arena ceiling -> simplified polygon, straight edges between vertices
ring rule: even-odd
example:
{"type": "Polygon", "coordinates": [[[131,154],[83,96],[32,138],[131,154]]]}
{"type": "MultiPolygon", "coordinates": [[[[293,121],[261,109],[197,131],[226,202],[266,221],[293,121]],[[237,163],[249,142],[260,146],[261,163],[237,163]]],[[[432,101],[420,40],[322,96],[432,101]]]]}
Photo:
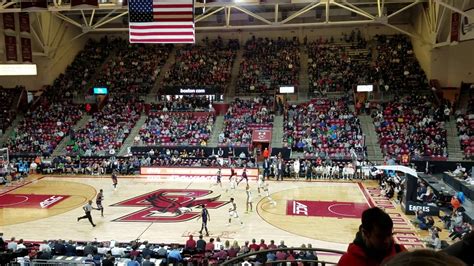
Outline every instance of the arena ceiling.
{"type": "MultiPolygon", "coordinates": [[[[468,16],[464,11],[467,7],[472,7],[474,0],[315,0],[199,0],[195,0],[195,19],[197,31],[213,31],[259,29],[282,29],[308,27],[347,26],[367,25],[372,24],[384,25],[415,38],[421,37],[417,34],[399,26],[403,24],[412,24],[413,15],[421,13],[424,18],[430,32],[430,40],[422,40],[433,45],[443,45],[448,37],[452,11],[468,16]]],[[[81,35],[94,32],[100,32],[107,33],[128,31],[128,10],[121,0],[99,0],[99,8],[71,8],[69,0],[49,0],[48,12],[64,21],[81,29],[81,35]]],[[[0,12],[21,12],[20,0],[2,0],[0,12]]]]}

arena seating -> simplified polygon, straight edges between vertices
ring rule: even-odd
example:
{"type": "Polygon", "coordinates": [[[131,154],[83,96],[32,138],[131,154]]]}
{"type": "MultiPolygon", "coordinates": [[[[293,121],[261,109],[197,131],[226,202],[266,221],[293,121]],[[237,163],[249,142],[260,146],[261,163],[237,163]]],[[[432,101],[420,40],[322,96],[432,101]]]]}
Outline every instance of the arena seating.
{"type": "Polygon", "coordinates": [[[379,35],[375,37],[377,46],[376,49],[377,56],[375,60],[374,73],[376,80],[379,80],[378,85],[388,91],[401,91],[412,92],[430,88],[429,87],[428,81],[424,72],[421,68],[414,54],[410,39],[409,37],[402,35],[379,35]]]}
{"type": "Polygon", "coordinates": [[[219,38],[212,41],[207,40],[204,45],[189,45],[179,48],[177,51],[176,61],[169,72],[165,74],[164,87],[187,86],[210,87],[215,87],[218,91],[223,92],[230,80],[232,67],[239,45],[237,40],[229,40],[226,45],[223,39],[219,38]]]}
{"type": "Polygon", "coordinates": [[[326,99],[314,99],[303,104],[286,106],[285,117],[283,144],[295,151],[304,152],[305,157],[315,157],[341,159],[350,158],[352,148],[360,157],[365,157],[364,141],[359,120],[353,112],[349,111],[347,101],[343,99],[333,101],[326,99]]]}
{"type": "Polygon", "coordinates": [[[158,146],[162,145],[171,146],[176,146],[180,145],[185,146],[206,146],[211,135],[215,117],[214,113],[206,112],[161,112],[151,111],[145,123],[139,131],[138,141],[135,141],[135,145],[147,145],[158,146]]]}
{"type": "Polygon", "coordinates": [[[343,91],[348,91],[356,84],[370,84],[374,82],[370,65],[371,55],[370,50],[365,47],[365,40],[359,39],[355,42],[329,43],[329,41],[320,39],[316,41],[312,42],[307,45],[308,55],[308,75],[310,92],[314,95],[324,95],[328,92],[343,91]]]}
{"type": "Polygon", "coordinates": [[[139,118],[144,105],[133,97],[115,97],[109,96],[107,105],[100,111],[94,114],[86,126],[71,134],[71,142],[66,148],[66,153],[78,154],[82,154],[86,156],[99,155],[114,155],[120,148],[139,118]]]}
{"type": "Polygon", "coordinates": [[[81,117],[82,113],[77,105],[73,104],[69,101],[51,102],[44,98],[41,104],[33,111],[28,112],[25,116],[23,120],[14,131],[8,142],[8,147],[11,153],[34,154],[51,154],[58,144],[69,132],[71,128],[81,117]]]}
{"type": "Polygon", "coordinates": [[[212,111],[211,104],[211,100],[205,96],[187,96],[183,95],[177,96],[166,96],[162,95],[164,96],[159,96],[159,98],[156,102],[146,106],[146,110],[169,112],[193,112],[212,111]]]}
{"type": "Polygon", "coordinates": [[[374,124],[379,137],[379,143],[381,148],[385,155],[400,159],[402,154],[408,154],[414,159],[430,158],[433,159],[444,159],[448,156],[447,151],[447,132],[444,127],[442,110],[433,108],[434,98],[429,96],[420,96],[415,95],[405,97],[401,99],[397,97],[395,101],[381,103],[378,111],[373,113],[374,124]]]}
{"type": "Polygon", "coordinates": [[[0,102],[2,103],[0,106],[0,129],[3,133],[9,127],[15,118],[16,112],[17,107],[13,105],[17,104],[21,93],[24,88],[20,87],[12,88],[4,88],[0,86],[0,102]]]}
{"type": "Polygon", "coordinates": [[[104,86],[108,88],[110,92],[116,94],[120,93],[125,94],[129,93],[138,94],[146,94],[153,86],[162,66],[164,65],[172,48],[172,45],[157,45],[129,44],[127,40],[117,40],[117,50],[113,56],[100,69],[95,82],[96,85],[104,86]]]}
{"type": "Polygon", "coordinates": [[[249,40],[245,43],[243,58],[240,66],[239,77],[236,89],[236,94],[257,93],[264,93],[276,90],[281,85],[298,86],[299,82],[300,60],[299,43],[296,37],[290,40],[279,38],[275,40],[251,37],[253,38],[249,40]]]}
{"type": "Polygon", "coordinates": [[[218,143],[222,146],[246,146],[250,144],[252,135],[252,130],[260,128],[272,128],[274,116],[273,107],[274,109],[274,101],[271,97],[265,96],[261,96],[250,100],[237,98],[231,103],[227,112],[224,116],[224,126],[223,130],[219,135],[218,143]]]}
{"type": "Polygon", "coordinates": [[[466,159],[472,159],[474,156],[474,99],[471,99],[468,104],[468,109],[465,114],[460,114],[456,116],[456,123],[461,144],[461,148],[463,151],[466,159]]]}
{"type": "Polygon", "coordinates": [[[109,40],[106,36],[98,41],[92,40],[90,39],[86,44],[82,51],[78,53],[71,64],[66,68],[65,72],[58,77],[54,82],[51,89],[47,90],[44,95],[53,101],[61,101],[65,98],[71,98],[79,92],[83,92],[89,89],[87,85],[95,76],[99,67],[103,64],[106,59],[116,48],[120,43],[117,39],[109,40]]]}

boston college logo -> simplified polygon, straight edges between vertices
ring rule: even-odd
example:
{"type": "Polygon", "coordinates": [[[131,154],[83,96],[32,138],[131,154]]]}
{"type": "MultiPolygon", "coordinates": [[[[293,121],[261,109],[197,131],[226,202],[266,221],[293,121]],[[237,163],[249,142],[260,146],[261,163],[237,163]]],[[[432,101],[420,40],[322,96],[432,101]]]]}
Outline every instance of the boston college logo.
{"type": "Polygon", "coordinates": [[[124,216],[114,220],[120,222],[181,222],[190,220],[196,218],[200,215],[200,209],[197,210],[192,208],[205,204],[208,209],[216,209],[228,203],[226,202],[216,200],[221,196],[207,198],[203,198],[213,192],[210,190],[205,190],[193,189],[189,190],[181,189],[161,189],[130,199],[111,205],[117,207],[144,207],[144,209],[138,211],[124,216]]]}

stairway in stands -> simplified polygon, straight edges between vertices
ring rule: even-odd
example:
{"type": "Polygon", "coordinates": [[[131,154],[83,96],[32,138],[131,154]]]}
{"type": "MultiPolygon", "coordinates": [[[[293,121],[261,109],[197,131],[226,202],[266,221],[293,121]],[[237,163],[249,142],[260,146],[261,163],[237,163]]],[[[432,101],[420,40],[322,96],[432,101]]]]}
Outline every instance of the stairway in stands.
{"type": "Polygon", "coordinates": [[[378,142],[378,136],[375,129],[372,118],[368,115],[363,114],[358,116],[361,122],[362,132],[366,136],[365,143],[366,141],[368,159],[373,162],[383,162],[384,159],[382,151],[378,142]]]}
{"type": "Polygon", "coordinates": [[[151,103],[155,101],[156,96],[161,88],[162,88],[164,78],[166,73],[169,71],[176,61],[176,53],[177,49],[175,45],[170,53],[168,58],[164,65],[160,70],[155,83],[153,87],[150,91],[148,95],[145,99],[146,103],[151,103]]]}
{"type": "Polygon", "coordinates": [[[461,150],[460,141],[457,132],[456,122],[454,118],[452,116],[450,120],[450,121],[445,123],[445,125],[447,132],[447,140],[448,160],[451,161],[459,161],[463,160],[464,154],[463,156],[463,151],[461,150]]]}
{"type": "Polygon", "coordinates": [[[283,115],[276,115],[274,119],[272,133],[271,147],[278,148],[282,148],[283,146],[283,134],[284,126],[283,128],[284,122],[284,120],[283,115]]]}
{"type": "Polygon", "coordinates": [[[207,146],[210,147],[217,147],[219,144],[218,139],[219,141],[219,135],[222,131],[224,126],[224,116],[222,115],[220,115],[216,117],[216,121],[215,121],[211,136],[207,146]]]}
{"type": "Polygon", "coordinates": [[[308,66],[308,52],[306,47],[302,46],[300,50],[300,68],[299,77],[298,96],[298,100],[307,100],[309,96],[309,87],[308,66]]]}
{"type": "MultiPolygon", "coordinates": [[[[62,139],[62,140],[56,147],[52,154],[52,157],[56,157],[61,155],[65,155],[65,149],[67,145],[71,140],[70,136],[68,134],[67,136],[62,139]]],[[[73,130],[76,131],[80,129],[85,127],[88,122],[92,117],[93,116],[87,115],[83,115],[81,119],[73,126],[73,130]]]]}
{"type": "Polygon", "coordinates": [[[137,122],[126,139],[125,139],[123,144],[119,152],[118,151],[118,156],[125,156],[128,152],[128,148],[130,148],[133,144],[135,136],[137,136],[140,130],[145,123],[148,117],[147,115],[143,114],[142,114],[137,122]]]}
{"type": "Polygon", "coordinates": [[[231,72],[231,78],[230,83],[225,94],[226,100],[231,101],[230,99],[231,99],[235,96],[237,83],[239,77],[240,65],[242,61],[244,51],[243,48],[242,48],[237,51],[235,60],[234,61],[231,72]]]}

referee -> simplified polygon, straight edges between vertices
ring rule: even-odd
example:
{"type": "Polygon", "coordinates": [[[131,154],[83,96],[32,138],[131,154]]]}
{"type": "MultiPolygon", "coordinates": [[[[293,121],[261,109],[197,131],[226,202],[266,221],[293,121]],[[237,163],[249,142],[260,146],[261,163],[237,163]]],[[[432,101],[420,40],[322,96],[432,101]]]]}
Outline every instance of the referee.
{"type": "Polygon", "coordinates": [[[89,200],[87,204],[83,206],[83,210],[85,211],[85,215],[77,218],[77,221],[81,221],[79,220],[87,218],[93,227],[97,226],[93,223],[93,222],[91,214],[91,210],[93,209],[92,204],[92,200],[89,200]]]}

